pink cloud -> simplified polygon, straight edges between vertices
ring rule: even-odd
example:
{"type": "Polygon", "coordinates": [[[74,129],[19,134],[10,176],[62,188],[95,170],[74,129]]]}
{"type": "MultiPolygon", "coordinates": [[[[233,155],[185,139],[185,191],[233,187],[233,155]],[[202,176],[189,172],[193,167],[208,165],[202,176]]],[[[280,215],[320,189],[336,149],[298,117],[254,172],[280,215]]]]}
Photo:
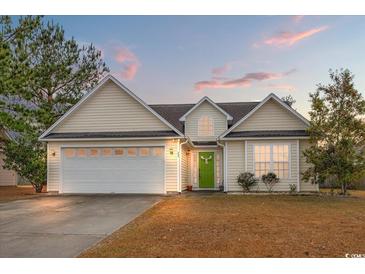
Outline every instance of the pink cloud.
{"type": "Polygon", "coordinates": [[[205,81],[200,81],[195,84],[195,90],[200,91],[204,89],[225,89],[243,87],[247,87],[251,86],[253,81],[261,81],[279,79],[284,77],[296,71],[293,69],[285,73],[262,72],[248,73],[244,75],[244,76],[240,78],[223,81],[217,80],[216,79],[205,81]]]}
{"type": "Polygon", "coordinates": [[[129,50],[128,48],[119,47],[115,49],[116,53],[115,54],[115,59],[118,63],[122,63],[128,61],[132,61],[137,60],[137,59],[134,53],[129,50]]]}
{"type": "Polygon", "coordinates": [[[121,47],[118,46],[114,47],[114,60],[118,63],[122,65],[123,65],[122,69],[120,73],[118,73],[123,79],[130,80],[134,79],[134,78],[138,71],[140,64],[139,60],[135,54],[132,51],[125,47],[121,47]]]}
{"type": "Polygon", "coordinates": [[[316,28],[310,29],[306,31],[294,33],[290,32],[282,32],[278,34],[264,40],[263,43],[267,45],[280,47],[283,46],[291,46],[303,39],[307,38],[325,30],[329,28],[326,26],[316,28]]]}
{"type": "Polygon", "coordinates": [[[232,65],[228,63],[220,67],[213,68],[212,70],[212,74],[216,76],[220,76],[231,70],[232,66],[232,65]]]}
{"type": "Polygon", "coordinates": [[[131,63],[126,65],[125,65],[124,69],[121,73],[122,78],[127,79],[125,80],[130,80],[134,79],[135,76],[137,72],[139,67],[138,63],[131,63]]]}

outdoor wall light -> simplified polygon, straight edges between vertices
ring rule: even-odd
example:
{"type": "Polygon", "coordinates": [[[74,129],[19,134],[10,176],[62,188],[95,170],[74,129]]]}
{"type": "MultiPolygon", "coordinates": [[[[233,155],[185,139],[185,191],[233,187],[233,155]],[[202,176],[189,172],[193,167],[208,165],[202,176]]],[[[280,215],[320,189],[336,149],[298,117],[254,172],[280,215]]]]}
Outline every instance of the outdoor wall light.
{"type": "Polygon", "coordinates": [[[169,149],[170,155],[173,155],[173,148],[171,148],[169,149]]]}
{"type": "Polygon", "coordinates": [[[56,152],[53,150],[52,152],[51,150],[51,154],[54,158],[56,156],[56,152]]]}

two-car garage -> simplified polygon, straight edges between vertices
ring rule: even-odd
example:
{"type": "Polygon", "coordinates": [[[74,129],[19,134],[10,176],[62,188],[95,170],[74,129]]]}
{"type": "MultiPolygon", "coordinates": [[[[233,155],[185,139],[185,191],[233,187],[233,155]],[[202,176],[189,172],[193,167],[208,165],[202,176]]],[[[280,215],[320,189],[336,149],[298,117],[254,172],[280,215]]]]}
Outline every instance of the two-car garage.
{"type": "Polygon", "coordinates": [[[58,190],[62,193],[141,193],[160,194],[165,193],[164,177],[165,172],[164,147],[157,146],[153,147],[139,147],[135,146],[121,147],[103,147],[63,147],[61,150],[61,183],[58,190]]]}

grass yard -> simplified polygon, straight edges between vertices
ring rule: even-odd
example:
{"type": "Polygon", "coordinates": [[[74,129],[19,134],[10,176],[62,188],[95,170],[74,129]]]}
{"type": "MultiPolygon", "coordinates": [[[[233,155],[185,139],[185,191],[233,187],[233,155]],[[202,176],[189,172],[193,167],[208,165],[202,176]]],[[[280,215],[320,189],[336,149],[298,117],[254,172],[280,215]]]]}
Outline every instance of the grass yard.
{"type": "MultiPolygon", "coordinates": [[[[350,195],[350,196],[362,198],[365,198],[365,190],[348,190],[348,192],[350,195]]],[[[327,188],[324,188],[320,189],[320,191],[321,193],[330,194],[331,190],[332,189],[327,188]]],[[[341,189],[334,189],[334,194],[338,195],[341,191],[341,189]]]]}
{"type": "MultiPolygon", "coordinates": [[[[31,198],[37,196],[42,195],[44,194],[35,193],[34,188],[31,186],[18,186],[20,187],[14,186],[0,186],[0,202],[4,202],[16,200],[23,199],[31,198]]],[[[44,186],[43,191],[46,191],[46,186],[45,188],[44,186]]]]}
{"type": "Polygon", "coordinates": [[[263,196],[219,195],[191,195],[168,197],[151,209],[95,246],[81,254],[81,257],[344,257],[346,253],[360,253],[365,254],[365,198],[347,198],[323,196],[263,196]]]}

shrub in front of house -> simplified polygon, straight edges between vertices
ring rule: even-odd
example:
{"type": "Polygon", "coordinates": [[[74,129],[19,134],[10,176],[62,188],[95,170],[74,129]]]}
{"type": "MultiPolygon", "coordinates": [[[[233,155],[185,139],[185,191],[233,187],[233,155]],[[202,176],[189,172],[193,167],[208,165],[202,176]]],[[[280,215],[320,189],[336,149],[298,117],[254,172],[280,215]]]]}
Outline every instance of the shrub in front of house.
{"type": "Polygon", "coordinates": [[[258,182],[258,180],[253,173],[247,172],[243,172],[245,173],[240,173],[237,178],[237,183],[242,187],[243,191],[248,192],[250,191],[251,187],[257,184],[258,182]]]}
{"type": "Polygon", "coordinates": [[[269,192],[272,192],[273,187],[278,183],[280,179],[279,178],[275,173],[271,172],[268,173],[263,175],[262,176],[262,180],[266,187],[269,192]]]}
{"type": "Polygon", "coordinates": [[[297,189],[297,185],[295,184],[289,184],[289,189],[291,190],[289,190],[291,194],[295,193],[297,189]]]}

